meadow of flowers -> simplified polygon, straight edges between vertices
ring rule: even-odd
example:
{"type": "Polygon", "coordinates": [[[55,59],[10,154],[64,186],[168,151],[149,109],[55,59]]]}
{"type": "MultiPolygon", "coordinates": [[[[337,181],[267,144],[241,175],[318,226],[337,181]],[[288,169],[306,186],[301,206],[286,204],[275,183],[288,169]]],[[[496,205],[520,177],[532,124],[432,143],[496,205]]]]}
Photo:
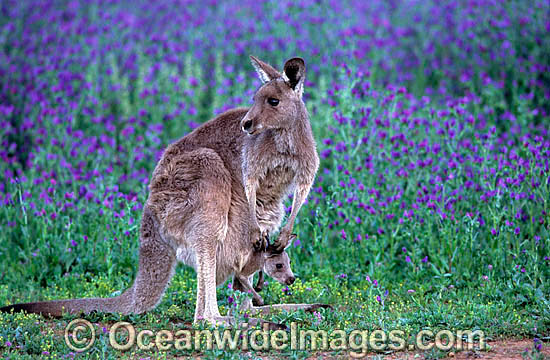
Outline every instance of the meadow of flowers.
{"type": "MultiPolygon", "coordinates": [[[[308,69],[304,96],[322,160],[317,179],[295,228],[298,238],[289,251],[299,280],[288,288],[269,280],[263,298],[268,302],[323,302],[335,305],[333,311],[273,315],[270,320],[279,322],[298,321],[318,329],[402,329],[409,334],[424,328],[481,329],[491,337],[526,337],[535,341],[530,356],[538,356],[540,340],[550,335],[550,59],[550,3],[546,1],[497,0],[285,1],[130,1],[4,0],[0,15],[0,305],[33,300],[112,295],[130,285],[136,271],[139,222],[150,175],[164,147],[215,115],[233,107],[249,105],[259,82],[247,57],[250,53],[280,68],[287,57],[302,56],[308,69]]],[[[67,321],[45,321],[39,316],[0,314],[0,353],[11,358],[74,356],[62,341],[62,330],[67,321]]],[[[181,265],[160,307],[148,315],[124,317],[145,327],[168,327],[193,321],[195,281],[193,271],[181,265]]],[[[87,354],[99,358],[118,358],[122,354],[109,347],[107,334],[87,354]]],[[[222,312],[231,311],[240,295],[225,286],[218,292],[222,312]]],[[[101,327],[123,317],[96,313],[91,318],[101,327]]],[[[213,352],[206,356],[240,357],[238,353],[213,352]]],[[[123,356],[158,356],[136,350],[123,356]]],[[[287,356],[306,357],[309,353],[288,351],[287,356]]],[[[442,357],[446,353],[433,350],[426,357],[442,357]]]]}

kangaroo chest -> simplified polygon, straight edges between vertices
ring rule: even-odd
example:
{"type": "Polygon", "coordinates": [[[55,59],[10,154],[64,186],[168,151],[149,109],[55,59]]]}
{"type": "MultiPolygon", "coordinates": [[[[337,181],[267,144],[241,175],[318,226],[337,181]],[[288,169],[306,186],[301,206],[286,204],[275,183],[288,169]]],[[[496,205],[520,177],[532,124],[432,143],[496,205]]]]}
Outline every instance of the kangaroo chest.
{"type": "Polygon", "coordinates": [[[266,171],[265,175],[258,180],[258,187],[256,191],[257,199],[261,200],[268,203],[275,201],[275,202],[284,200],[282,198],[290,192],[294,183],[295,172],[289,166],[280,165],[266,171]]]}
{"type": "Polygon", "coordinates": [[[274,167],[266,170],[265,174],[259,178],[258,187],[256,190],[256,215],[259,222],[262,227],[271,231],[276,230],[279,226],[284,215],[284,209],[283,205],[285,198],[293,191],[295,180],[295,171],[290,167],[286,165],[278,165],[274,167]]]}
{"type": "Polygon", "coordinates": [[[271,233],[278,230],[284,215],[284,209],[283,204],[287,197],[294,189],[298,174],[303,173],[303,168],[308,165],[304,163],[304,157],[297,148],[298,142],[292,132],[274,131],[268,130],[254,138],[246,138],[243,151],[244,177],[250,177],[256,180],[255,194],[256,198],[256,217],[262,230],[267,230],[271,233]]]}

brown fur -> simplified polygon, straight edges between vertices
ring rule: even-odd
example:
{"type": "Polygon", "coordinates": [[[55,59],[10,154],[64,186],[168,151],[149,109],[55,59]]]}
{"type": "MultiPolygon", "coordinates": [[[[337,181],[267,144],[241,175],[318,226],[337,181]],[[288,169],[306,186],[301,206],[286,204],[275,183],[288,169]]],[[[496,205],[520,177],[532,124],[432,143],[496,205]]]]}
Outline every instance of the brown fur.
{"type": "Polygon", "coordinates": [[[290,285],[294,283],[295,277],[291,269],[289,255],[284,251],[278,251],[270,245],[266,251],[255,251],[247,263],[240,272],[235,274],[233,280],[233,289],[245,292],[249,292],[253,295],[252,303],[247,303],[244,307],[251,307],[252,304],[256,306],[264,305],[263,299],[258,293],[263,285],[264,279],[264,272],[281,283],[283,284],[290,285]],[[258,280],[258,284],[262,283],[262,286],[251,287],[253,275],[260,270],[260,274],[258,280]]]}
{"type": "Polygon", "coordinates": [[[138,272],[133,285],[118,297],[107,299],[79,299],[14,305],[0,310],[16,309],[58,315],[64,312],[89,312],[95,310],[107,312],[142,313],[155,307],[160,300],[173,274],[177,259],[193,267],[197,270],[197,296],[195,320],[224,321],[218,310],[215,288],[234,273],[238,288],[252,289],[249,281],[254,273],[261,268],[269,274],[265,266],[258,267],[255,254],[266,247],[266,238],[278,230],[284,215],[283,202],[286,196],[294,190],[292,213],[272,248],[280,254],[293,238],[292,230],[296,216],[309,191],[317,170],[319,162],[306,108],[302,100],[305,65],[301,58],[287,60],[283,74],[252,56],[253,64],[264,83],[255,94],[253,107],[229,110],[204,124],[166,148],[153,173],[149,187],[150,193],[144,208],[141,226],[138,272]],[[277,107],[269,104],[270,97],[279,100],[277,107]]]}

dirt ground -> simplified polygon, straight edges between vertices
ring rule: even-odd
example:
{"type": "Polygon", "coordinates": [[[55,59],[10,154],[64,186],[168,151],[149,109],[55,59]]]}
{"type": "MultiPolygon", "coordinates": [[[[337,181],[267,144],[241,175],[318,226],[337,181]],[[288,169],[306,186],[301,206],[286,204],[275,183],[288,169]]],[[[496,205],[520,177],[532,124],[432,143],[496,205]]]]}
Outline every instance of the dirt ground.
{"type": "MultiPolygon", "coordinates": [[[[336,359],[393,360],[407,360],[442,359],[460,360],[493,359],[497,360],[510,359],[546,359],[550,360],[550,343],[546,337],[540,353],[533,353],[534,349],[534,344],[533,339],[510,339],[486,341],[486,350],[475,350],[449,351],[445,357],[445,352],[439,351],[425,351],[415,350],[407,352],[396,352],[387,354],[375,353],[368,353],[362,357],[353,357],[347,352],[338,354],[327,352],[317,352],[308,357],[309,360],[336,359]]],[[[260,352],[246,352],[251,358],[264,359],[280,359],[280,357],[264,354],[260,352]]],[[[168,356],[168,358],[183,359],[203,359],[202,355],[197,354],[195,355],[180,357],[178,356],[174,357],[168,356]]],[[[141,357],[144,359],[153,359],[156,357],[141,357]]],[[[98,324],[107,327],[111,324],[98,324]]],[[[191,324],[189,323],[187,328],[191,329],[191,324]]]]}
{"type": "MultiPolygon", "coordinates": [[[[532,339],[527,339],[525,340],[505,340],[488,342],[490,349],[489,351],[462,351],[457,353],[452,357],[447,358],[462,359],[523,359],[522,354],[530,353],[534,350],[533,341],[532,339]]],[[[541,352],[544,356],[546,358],[550,359],[550,348],[549,344],[543,344],[541,352]]],[[[530,358],[527,355],[526,358],[530,358]]]]}
{"type": "MultiPolygon", "coordinates": [[[[523,340],[509,339],[508,340],[488,341],[489,350],[481,351],[469,351],[449,352],[447,356],[442,356],[442,353],[403,352],[384,355],[382,354],[370,353],[365,356],[357,359],[368,360],[412,360],[435,359],[467,360],[482,359],[494,359],[498,360],[511,359],[550,359],[550,344],[544,342],[539,357],[533,357],[529,355],[533,350],[533,339],[527,339],[523,340]]],[[[356,359],[348,354],[335,355],[330,353],[318,353],[307,358],[309,360],[335,359],[356,359]]],[[[280,358],[269,356],[263,357],[256,353],[249,353],[253,358],[268,359],[278,359],[280,358]]],[[[194,358],[197,359],[202,359],[201,355],[194,358]]]]}
{"type": "MultiPolygon", "coordinates": [[[[501,360],[506,359],[536,359],[525,354],[531,354],[534,348],[532,339],[517,340],[515,339],[507,339],[509,340],[488,341],[487,343],[489,350],[482,351],[478,350],[470,351],[466,350],[455,352],[449,352],[446,357],[440,357],[443,353],[417,352],[400,352],[387,355],[374,354],[369,354],[361,359],[375,360],[382,359],[394,360],[403,359],[411,360],[434,359],[433,358],[458,360],[489,359],[501,360]]],[[[541,353],[544,359],[550,359],[550,344],[543,343],[541,353]]],[[[331,355],[327,354],[326,355],[313,357],[310,359],[330,359],[331,355]]],[[[350,358],[346,355],[340,358],[350,358]]]]}

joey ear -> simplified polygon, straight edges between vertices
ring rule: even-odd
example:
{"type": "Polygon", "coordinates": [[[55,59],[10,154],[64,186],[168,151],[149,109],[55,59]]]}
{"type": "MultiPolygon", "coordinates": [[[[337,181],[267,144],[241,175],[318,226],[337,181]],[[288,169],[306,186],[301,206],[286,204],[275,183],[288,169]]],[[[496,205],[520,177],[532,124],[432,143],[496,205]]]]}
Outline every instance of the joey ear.
{"type": "Polygon", "coordinates": [[[284,248],[283,251],[287,251],[286,250],[291,244],[293,244],[297,237],[297,235],[296,234],[292,234],[289,236],[289,240],[288,242],[284,248]]]}
{"type": "Polygon", "coordinates": [[[263,84],[277,78],[282,77],[280,73],[270,65],[262,61],[251,55],[250,56],[251,62],[263,84]]]}
{"type": "MultiPolygon", "coordinates": [[[[272,244],[269,244],[264,254],[265,254],[266,258],[268,258],[280,255],[284,250],[278,250],[277,247],[272,244]]],[[[287,246],[288,248],[288,245],[287,246]]]]}
{"type": "Polygon", "coordinates": [[[293,240],[292,238],[284,248],[283,251],[287,251],[285,250],[293,243],[295,238],[297,237],[295,235],[293,240]]]}
{"type": "Polygon", "coordinates": [[[289,85],[298,95],[301,99],[303,92],[303,88],[305,77],[305,64],[304,59],[297,57],[287,60],[284,66],[283,77],[284,79],[289,85]]]}

